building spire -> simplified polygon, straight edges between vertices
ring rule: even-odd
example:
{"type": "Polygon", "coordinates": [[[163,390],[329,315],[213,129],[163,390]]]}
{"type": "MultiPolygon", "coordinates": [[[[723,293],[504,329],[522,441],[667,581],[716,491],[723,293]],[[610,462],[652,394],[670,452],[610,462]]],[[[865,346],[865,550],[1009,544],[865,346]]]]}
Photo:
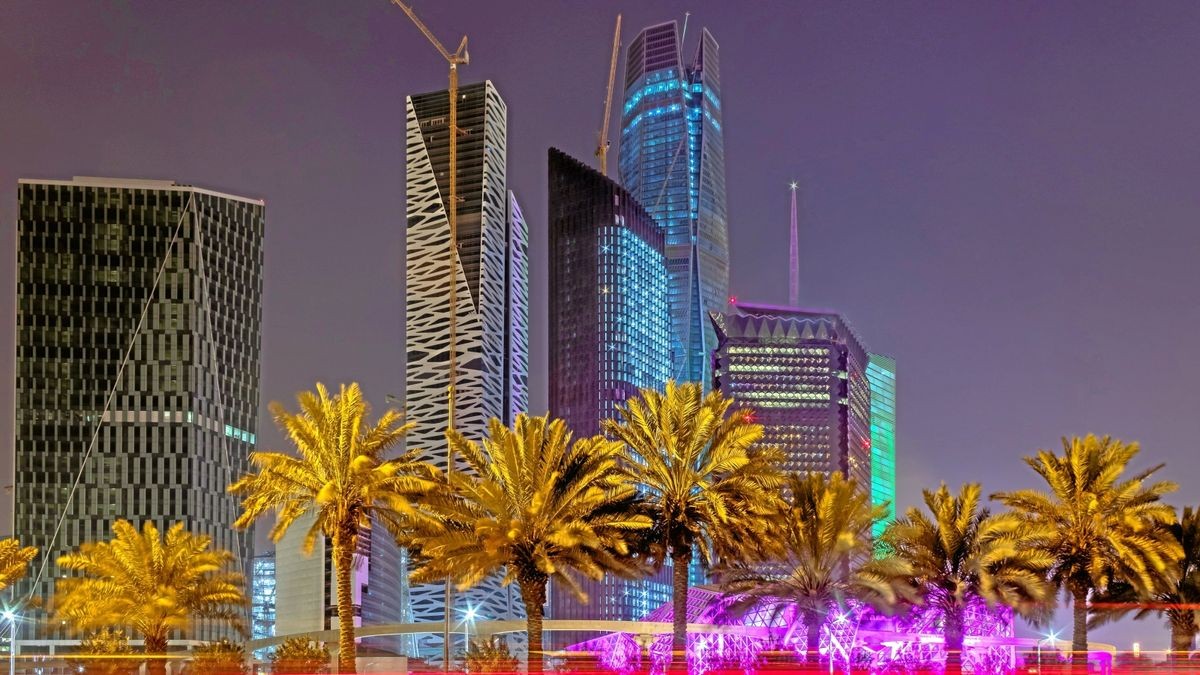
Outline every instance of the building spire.
{"type": "Polygon", "coordinates": [[[799,307],[799,266],[797,196],[798,183],[794,180],[790,183],[791,203],[790,236],[789,274],[789,306],[794,307],[799,307]]]}

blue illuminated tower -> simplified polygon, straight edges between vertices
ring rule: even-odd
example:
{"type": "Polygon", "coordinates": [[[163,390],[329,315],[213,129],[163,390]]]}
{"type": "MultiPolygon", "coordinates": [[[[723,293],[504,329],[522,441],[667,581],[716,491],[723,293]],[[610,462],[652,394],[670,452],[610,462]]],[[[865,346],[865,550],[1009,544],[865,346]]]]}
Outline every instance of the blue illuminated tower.
{"type": "MultiPolygon", "coordinates": [[[[668,286],[663,249],[664,234],[644,208],[614,181],[556,149],[549,150],[548,228],[549,232],[549,412],[565,421],[577,438],[598,434],[603,420],[617,417],[617,406],[638,395],[640,388],[660,389],[669,376],[669,345],[668,286]]],[[[575,600],[570,591],[552,582],[549,600],[550,619],[638,620],[671,598],[671,568],[667,567],[654,575],[634,582],[609,575],[600,581],[580,580],[581,586],[591,600],[586,606],[575,600]]],[[[551,635],[557,646],[596,637],[592,634],[551,635]]]]}
{"type": "Polygon", "coordinates": [[[681,56],[682,37],[673,21],[645,28],[631,43],[627,53],[619,164],[621,183],[645,208],[665,234],[665,252],[669,277],[669,303],[671,318],[671,374],[675,379],[702,382],[707,389],[711,383],[709,357],[717,339],[707,316],[709,311],[723,311],[728,293],[728,238],[718,45],[706,28],[701,30],[696,57],[686,65],[681,56]]]}

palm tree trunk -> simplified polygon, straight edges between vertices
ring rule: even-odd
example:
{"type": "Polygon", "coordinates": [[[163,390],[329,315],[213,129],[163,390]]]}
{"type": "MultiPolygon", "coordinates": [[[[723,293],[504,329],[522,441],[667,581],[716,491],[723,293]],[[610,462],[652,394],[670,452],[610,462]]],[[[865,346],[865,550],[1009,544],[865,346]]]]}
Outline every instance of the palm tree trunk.
{"type": "Polygon", "coordinates": [[[1083,670],[1085,673],[1088,666],[1088,608],[1087,603],[1088,589],[1079,585],[1071,588],[1073,603],[1072,665],[1072,670],[1083,670]]]}
{"type": "Polygon", "coordinates": [[[166,671],[167,636],[165,631],[161,633],[149,633],[143,635],[144,644],[143,651],[147,657],[147,671],[149,675],[165,675],[166,671]]]}
{"type": "Polygon", "coordinates": [[[338,673],[354,673],[356,669],[356,657],[354,610],[351,583],[354,549],[351,545],[352,537],[340,532],[334,537],[333,552],[337,589],[337,602],[339,638],[338,655],[338,673]]]}
{"type": "Polygon", "coordinates": [[[672,550],[673,572],[673,589],[672,593],[673,607],[672,618],[673,622],[672,661],[677,656],[681,658],[685,669],[687,661],[687,607],[689,583],[689,570],[692,552],[690,547],[682,547],[672,550]]]}
{"type": "Polygon", "coordinates": [[[963,644],[964,638],[962,609],[957,607],[951,610],[947,610],[944,616],[944,646],[946,654],[946,675],[958,675],[962,672],[963,654],[963,644]]]}
{"type": "Polygon", "coordinates": [[[527,616],[527,631],[528,649],[526,669],[528,673],[542,673],[544,663],[543,632],[543,614],[546,597],[547,578],[543,577],[532,577],[526,578],[520,578],[518,581],[527,616]]]}
{"type": "Polygon", "coordinates": [[[803,618],[806,629],[806,663],[815,664],[820,661],[820,636],[823,621],[817,612],[804,612],[803,618]]]}
{"type": "Polygon", "coordinates": [[[1193,612],[1189,610],[1185,612],[1169,612],[1174,615],[1170,617],[1171,641],[1171,660],[1187,660],[1192,649],[1197,628],[1193,612]]]}

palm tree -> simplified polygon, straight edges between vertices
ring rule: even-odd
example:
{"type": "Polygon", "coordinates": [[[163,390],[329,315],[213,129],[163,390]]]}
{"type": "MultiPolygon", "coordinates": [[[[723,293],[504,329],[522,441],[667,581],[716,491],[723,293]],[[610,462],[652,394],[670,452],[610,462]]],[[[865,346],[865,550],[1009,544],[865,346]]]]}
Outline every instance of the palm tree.
{"type": "Polygon", "coordinates": [[[1074,618],[1072,649],[1076,663],[1086,663],[1088,643],[1088,601],[1093,594],[1104,593],[1114,581],[1125,581],[1141,596],[1150,596],[1163,584],[1184,553],[1168,527],[1175,522],[1174,510],[1159,499],[1177,488],[1174,483],[1164,481],[1147,485],[1146,481],[1162,464],[1123,480],[1127,465],[1139,451],[1139,444],[1091,435],[1063,440],[1063,456],[1043,450],[1024,461],[1048,483],[1050,493],[1029,489],[993,495],[1044,535],[1038,541],[1041,553],[1053,558],[1049,579],[1056,589],[1061,589],[1072,599],[1074,618]]]}
{"type": "Polygon", "coordinates": [[[1193,647],[1195,634],[1200,630],[1197,610],[1200,606],[1200,509],[1185,507],[1178,522],[1170,528],[1181,547],[1183,555],[1176,564],[1176,569],[1169,574],[1169,585],[1162,585],[1148,598],[1139,594],[1133,586],[1122,581],[1110,584],[1108,591],[1093,598],[1089,629],[1117,620],[1135,611],[1134,619],[1142,619],[1154,613],[1165,618],[1171,633],[1171,657],[1186,659],[1193,647]]]}
{"type": "Polygon", "coordinates": [[[1009,606],[1026,617],[1042,617],[1046,610],[1045,603],[1053,599],[1053,589],[1045,582],[1045,574],[1054,558],[1035,546],[1041,533],[1028,530],[1014,513],[994,515],[979,506],[980,484],[970,483],[963,486],[958,495],[952,495],[944,483],[936,492],[923,490],[924,502],[932,518],[915,507],[887,527],[880,539],[880,545],[910,567],[912,584],[920,603],[934,607],[942,613],[948,672],[960,672],[966,612],[971,601],[976,598],[1009,606]]]}
{"type": "Polygon", "coordinates": [[[750,409],[731,409],[733,401],[716,391],[704,396],[699,383],[667,383],[664,392],[643,389],[640,396],[617,408],[621,420],[605,420],[604,431],[625,443],[643,494],[650,506],[654,529],[647,553],[661,565],[669,555],[673,566],[673,652],[683,652],[686,648],[688,574],[695,550],[705,567],[720,559],[729,563],[750,556],[766,533],[768,518],[777,508],[776,490],[782,485],[781,454],[775,449],[756,446],[764,434],[761,426],[753,423],[750,409]]]}
{"type": "Polygon", "coordinates": [[[161,657],[149,660],[152,672],[165,672],[164,656],[172,633],[187,629],[196,618],[212,619],[242,629],[242,614],[246,605],[243,576],[229,569],[236,559],[229,551],[212,548],[210,537],[187,532],[182,522],[172,525],[163,536],[151,521],[145,522],[140,533],[130,521],[118,520],[113,525],[113,538],[109,541],[84,543],[77,551],[60,557],[57,563],[62,569],[81,574],[60,581],[54,609],[55,617],[77,630],[86,631],[115,626],[128,628],[144,639],[144,654],[161,657]]]}
{"type": "Polygon", "coordinates": [[[638,496],[627,471],[622,467],[623,445],[600,436],[572,441],[564,421],[519,414],[512,430],[493,418],[482,446],[454,430],[446,432],[454,453],[465,461],[468,471],[451,470],[421,501],[415,531],[406,541],[418,563],[411,576],[414,583],[450,578],[462,590],[503,569],[506,583],[517,582],[526,608],[530,671],[541,671],[543,611],[548,581],[553,577],[584,603],[588,600],[576,581],[576,575],[599,581],[607,571],[634,577],[640,570],[627,545],[627,537],[650,526],[650,518],[637,513],[638,496]]]}
{"type": "Polygon", "coordinates": [[[304,555],[310,555],[318,536],[323,535],[331,541],[337,592],[339,640],[338,672],[352,673],[355,667],[355,640],[351,572],[360,534],[370,530],[374,521],[397,535],[402,527],[402,514],[411,510],[406,497],[425,485],[419,474],[423,465],[414,459],[415,451],[391,460],[384,455],[404,437],[412,425],[402,423],[401,413],[389,409],[372,425],[367,420],[370,410],[357,384],[344,385],[333,398],[320,382],[315,391],[298,394],[299,413],[292,413],[276,402],[270,406],[276,422],[294,444],[299,457],[273,452],[251,452],[250,463],[257,472],[249,473],[230,486],[229,491],[243,496],[243,512],[233,525],[244,529],[270,510],[275,512],[275,523],[269,535],[276,543],[302,515],[310,514],[314,517],[303,544],[304,555]]]}
{"type": "Polygon", "coordinates": [[[891,556],[872,559],[871,528],[887,516],[887,505],[874,505],[852,480],[836,472],[828,476],[824,473],[790,474],[781,497],[785,504],[783,513],[771,523],[766,541],[776,545],[767,551],[768,561],[737,561],[720,569],[719,574],[726,591],[743,595],[731,608],[735,611],[747,610],[764,602],[772,603],[775,614],[793,606],[802,618],[807,631],[806,649],[809,660],[818,659],[821,628],[831,610],[846,598],[855,598],[885,610],[897,599],[893,583],[909,571],[901,561],[891,556]]]}
{"type": "Polygon", "coordinates": [[[37,547],[22,547],[16,538],[7,538],[0,541],[0,589],[6,588],[27,574],[29,562],[37,555],[38,551],[37,547]]]}

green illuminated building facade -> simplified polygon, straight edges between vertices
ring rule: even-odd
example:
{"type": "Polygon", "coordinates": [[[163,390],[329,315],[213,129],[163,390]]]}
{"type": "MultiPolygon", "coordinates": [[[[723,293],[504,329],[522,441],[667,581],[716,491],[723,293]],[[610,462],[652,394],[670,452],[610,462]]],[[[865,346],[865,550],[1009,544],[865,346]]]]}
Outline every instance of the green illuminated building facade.
{"type": "Polygon", "coordinates": [[[874,504],[888,503],[889,507],[887,520],[876,525],[873,534],[879,537],[888,521],[894,519],[896,512],[896,474],[895,451],[896,419],[896,365],[894,359],[876,354],[869,354],[866,375],[870,390],[871,481],[871,499],[874,504]]]}

